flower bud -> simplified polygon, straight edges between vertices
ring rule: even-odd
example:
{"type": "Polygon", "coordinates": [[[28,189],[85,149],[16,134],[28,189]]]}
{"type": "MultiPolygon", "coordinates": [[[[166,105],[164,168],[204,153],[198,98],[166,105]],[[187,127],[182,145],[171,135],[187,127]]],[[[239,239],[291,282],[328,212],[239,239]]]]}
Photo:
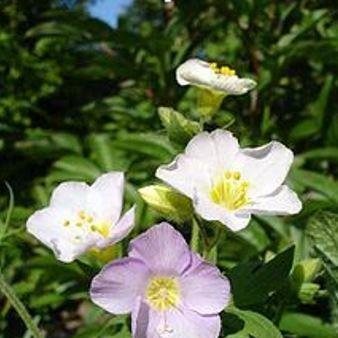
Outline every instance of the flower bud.
{"type": "Polygon", "coordinates": [[[143,199],[155,210],[163,215],[172,219],[179,223],[181,223],[190,218],[193,212],[191,201],[186,197],[182,195],[176,191],[166,186],[160,185],[152,185],[139,189],[139,192],[143,199]]]}

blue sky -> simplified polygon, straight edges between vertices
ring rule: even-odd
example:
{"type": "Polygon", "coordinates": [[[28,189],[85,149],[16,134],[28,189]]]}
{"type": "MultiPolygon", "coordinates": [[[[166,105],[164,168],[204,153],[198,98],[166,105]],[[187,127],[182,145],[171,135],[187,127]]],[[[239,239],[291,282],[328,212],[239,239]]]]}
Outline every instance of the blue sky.
{"type": "Polygon", "coordinates": [[[89,9],[90,12],[93,17],[96,17],[104,21],[113,26],[116,26],[118,15],[124,11],[126,7],[131,4],[132,0],[97,0],[96,4],[90,6],[89,9]]]}

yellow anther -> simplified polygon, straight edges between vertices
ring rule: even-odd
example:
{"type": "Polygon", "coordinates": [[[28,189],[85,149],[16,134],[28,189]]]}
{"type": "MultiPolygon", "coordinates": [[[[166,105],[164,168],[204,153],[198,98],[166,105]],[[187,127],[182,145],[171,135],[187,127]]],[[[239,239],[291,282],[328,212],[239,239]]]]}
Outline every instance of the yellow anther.
{"type": "Polygon", "coordinates": [[[78,214],[79,218],[81,218],[83,221],[86,217],[86,215],[84,211],[80,211],[78,214]]]}
{"type": "Polygon", "coordinates": [[[227,179],[230,179],[231,177],[231,172],[227,171],[225,174],[225,178],[227,179]]]}
{"type": "Polygon", "coordinates": [[[236,75],[236,71],[231,68],[228,66],[223,66],[219,67],[217,63],[211,63],[209,64],[210,68],[214,71],[214,73],[223,75],[228,76],[232,76],[236,75]]]}
{"type": "Polygon", "coordinates": [[[235,70],[234,70],[227,66],[223,66],[222,68],[221,66],[221,74],[228,76],[232,76],[236,74],[235,70]]]}
{"type": "Polygon", "coordinates": [[[95,232],[99,231],[98,230],[97,226],[93,225],[91,225],[90,228],[91,231],[95,232]]]}
{"type": "Polygon", "coordinates": [[[91,216],[87,216],[87,219],[86,219],[88,223],[92,223],[93,221],[93,217],[91,216]]]}
{"type": "Polygon", "coordinates": [[[78,227],[82,227],[83,225],[83,223],[81,222],[76,222],[76,226],[78,227]]]}
{"type": "Polygon", "coordinates": [[[241,178],[241,174],[238,172],[234,172],[233,175],[233,177],[235,180],[239,180],[241,178]]]}
{"type": "Polygon", "coordinates": [[[174,278],[170,277],[153,277],[150,281],[147,287],[146,292],[146,298],[148,302],[151,307],[158,311],[163,311],[167,310],[176,306],[179,301],[180,295],[180,289],[178,281],[174,278]]]}
{"type": "Polygon", "coordinates": [[[213,202],[231,211],[237,210],[246,205],[250,202],[248,194],[249,183],[241,179],[241,174],[238,172],[231,172],[227,171],[217,180],[215,185],[211,188],[210,193],[210,197],[213,202]]]}
{"type": "Polygon", "coordinates": [[[70,225],[70,221],[69,220],[65,220],[63,224],[65,227],[69,226],[70,225]]]}

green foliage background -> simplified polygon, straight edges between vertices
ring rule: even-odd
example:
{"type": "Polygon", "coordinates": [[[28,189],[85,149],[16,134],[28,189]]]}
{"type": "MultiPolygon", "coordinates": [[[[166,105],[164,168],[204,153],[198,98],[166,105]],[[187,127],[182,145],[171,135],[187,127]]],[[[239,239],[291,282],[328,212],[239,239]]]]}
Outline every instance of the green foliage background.
{"type": "MultiPolygon", "coordinates": [[[[338,337],[338,184],[336,180],[338,157],[338,18],[336,0],[279,0],[177,0],[175,6],[164,5],[162,0],[135,0],[126,13],[120,17],[117,29],[90,17],[86,10],[87,1],[27,0],[0,0],[0,209],[0,270],[48,337],[129,337],[129,318],[110,316],[91,304],[87,291],[91,276],[88,266],[77,263],[66,265],[56,261],[50,251],[25,232],[25,221],[33,211],[46,205],[54,185],[65,180],[83,180],[91,182],[101,173],[113,170],[124,170],[127,175],[126,207],[136,202],[138,207],[137,225],[131,238],[163,218],[144,204],[137,192],[138,188],[154,183],[154,171],[161,164],[169,162],[185,145],[169,141],[157,111],[158,106],[171,106],[188,118],[197,121],[194,91],[176,85],[175,68],[189,57],[196,56],[231,66],[240,74],[255,78],[258,83],[258,90],[242,97],[230,97],[225,100],[220,111],[207,128],[228,128],[240,138],[242,145],[256,146],[277,138],[295,151],[296,159],[287,183],[302,197],[304,208],[300,215],[286,218],[256,217],[245,231],[223,237],[218,248],[218,266],[233,280],[235,308],[223,315],[223,337],[240,338],[281,338],[276,327],[287,337],[304,338],[323,338],[338,337]],[[8,182],[14,193],[14,208],[9,207],[9,192],[4,182],[8,182]]],[[[24,325],[5,297],[0,294],[0,338],[30,337],[24,325]]],[[[190,224],[180,224],[180,230],[189,239],[190,224]]]]}

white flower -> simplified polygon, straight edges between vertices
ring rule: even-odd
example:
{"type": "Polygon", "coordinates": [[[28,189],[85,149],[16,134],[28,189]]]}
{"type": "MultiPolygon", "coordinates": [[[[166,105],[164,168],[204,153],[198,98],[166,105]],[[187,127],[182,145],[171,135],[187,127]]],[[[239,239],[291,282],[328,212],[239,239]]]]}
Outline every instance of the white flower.
{"type": "Polygon", "coordinates": [[[236,75],[235,71],[226,66],[220,67],[215,63],[210,63],[197,59],[190,59],[178,67],[176,73],[176,77],[179,84],[183,86],[188,85],[193,85],[217,92],[223,93],[226,95],[241,95],[246,93],[251,90],[256,86],[256,82],[247,78],[240,78],[236,75]]]}
{"type": "Polygon", "coordinates": [[[217,130],[211,133],[203,132],[194,137],[188,144],[184,154],[179,155],[171,164],[158,168],[156,176],[192,199],[197,213],[207,220],[221,222],[235,232],[247,226],[250,220],[251,214],[267,214],[286,215],[298,213],[301,209],[301,203],[296,194],[283,183],[293,161],[293,152],[278,142],[271,142],[267,145],[256,148],[240,148],[237,140],[229,131],[217,130]]]}
{"type": "Polygon", "coordinates": [[[59,185],[54,191],[52,195],[49,207],[45,208],[34,213],[27,221],[27,230],[48,247],[52,249],[59,260],[65,262],[70,262],[76,259],[80,255],[90,249],[102,249],[121,240],[128,235],[134,225],[135,208],[133,207],[120,218],[123,201],[124,179],[124,174],[120,172],[112,172],[101,176],[90,186],[82,182],[66,182],[59,185]]]}

